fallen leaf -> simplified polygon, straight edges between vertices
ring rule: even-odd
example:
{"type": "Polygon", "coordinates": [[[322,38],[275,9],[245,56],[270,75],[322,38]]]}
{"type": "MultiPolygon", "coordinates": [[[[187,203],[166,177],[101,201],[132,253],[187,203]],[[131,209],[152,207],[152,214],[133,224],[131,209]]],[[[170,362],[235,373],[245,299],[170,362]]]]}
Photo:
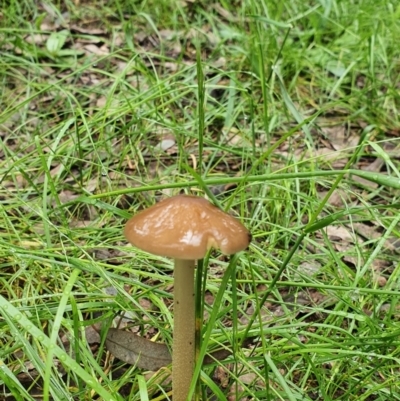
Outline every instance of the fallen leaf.
{"type": "Polygon", "coordinates": [[[100,335],[98,331],[92,324],[91,326],[87,326],[85,329],[85,334],[86,340],[88,344],[100,343],[101,342],[100,335]]]}
{"type": "Polygon", "coordinates": [[[217,366],[214,372],[213,379],[214,381],[218,382],[220,387],[225,388],[229,385],[229,371],[226,370],[225,367],[221,366],[217,366]]]}
{"type": "Polygon", "coordinates": [[[70,29],[76,32],[89,35],[104,35],[108,32],[104,29],[99,27],[99,25],[98,21],[94,21],[93,24],[90,24],[86,26],[84,26],[77,24],[71,24],[70,29]]]}
{"type": "Polygon", "coordinates": [[[304,261],[299,265],[295,274],[295,278],[299,280],[302,276],[312,277],[316,275],[320,272],[321,268],[321,264],[320,263],[316,261],[310,262],[304,261]]]}
{"type": "MultiPolygon", "coordinates": [[[[110,328],[107,334],[106,342],[106,346],[112,355],[125,362],[136,366],[142,369],[154,371],[171,364],[172,358],[169,349],[165,344],[154,342],[128,331],[121,330],[114,328],[110,328]]],[[[227,349],[222,349],[212,352],[204,358],[204,364],[210,364],[216,361],[225,359],[233,353],[227,349]]],[[[243,344],[245,348],[251,340],[249,337],[243,344]]]]}
{"type": "Polygon", "coordinates": [[[356,242],[355,241],[355,237],[346,227],[342,226],[327,226],[326,228],[326,232],[330,240],[340,240],[352,243],[356,242]]]}
{"type": "Polygon", "coordinates": [[[106,45],[99,47],[93,44],[89,44],[84,46],[83,46],[85,50],[89,52],[90,53],[97,55],[102,56],[108,55],[110,52],[106,45]]]}
{"type": "Polygon", "coordinates": [[[173,139],[164,139],[154,148],[158,149],[162,149],[161,150],[165,151],[169,149],[175,145],[175,140],[173,139]]]}
{"type": "Polygon", "coordinates": [[[166,366],[171,363],[171,355],[167,346],[160,343],[156,343],[127,331],[119,330],[114,328],[110,328],[107,335],[106,344],[107,349],[116,357],[125,362],[136,366],[142,369],[154,371],[166,366]]]}

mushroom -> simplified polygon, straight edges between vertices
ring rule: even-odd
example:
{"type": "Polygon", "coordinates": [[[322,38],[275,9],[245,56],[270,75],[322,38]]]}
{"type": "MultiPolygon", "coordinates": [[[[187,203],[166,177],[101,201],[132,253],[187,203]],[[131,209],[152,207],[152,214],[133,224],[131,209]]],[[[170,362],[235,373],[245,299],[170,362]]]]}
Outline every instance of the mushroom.
{"type": "Polygon", "coordinates": [[[211,248],[219,249],[224,254],[231,255],[247,248],[251,239],[251,234],[239,221],[210,203],[205,199],[197,196],[179,195],[163,200],[149,208],[138,213],[127,222],[124,231],[125,236],[130,243],[140,249],[156,255],[174,258],[174,320],[172,354],[172,377],[173,401],[186,401],[194,371],[195,361],[195,312],[194,277],[195,261],[204,258],[207,252],[211,248]]]}

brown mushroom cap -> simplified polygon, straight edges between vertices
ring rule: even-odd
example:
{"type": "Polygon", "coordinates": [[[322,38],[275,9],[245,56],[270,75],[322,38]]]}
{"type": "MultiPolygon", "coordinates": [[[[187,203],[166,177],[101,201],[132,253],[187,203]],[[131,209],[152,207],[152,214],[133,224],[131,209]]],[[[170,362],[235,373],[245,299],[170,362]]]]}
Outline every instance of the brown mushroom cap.
{"type": "Polygon", "coordinates": [[[251,240],[251,233],[236,219],[222,211],[205,199],[197,196],[179,195],[164,200],[132,217],[126,224],[124,231],[125,236],[129,242],[140,249],[156,255],[169,257],[177,259],[184,259],[193,260],[202,259],[211,247],[218,249],[225,254],[233,254],[247,248],[251,240]]]}

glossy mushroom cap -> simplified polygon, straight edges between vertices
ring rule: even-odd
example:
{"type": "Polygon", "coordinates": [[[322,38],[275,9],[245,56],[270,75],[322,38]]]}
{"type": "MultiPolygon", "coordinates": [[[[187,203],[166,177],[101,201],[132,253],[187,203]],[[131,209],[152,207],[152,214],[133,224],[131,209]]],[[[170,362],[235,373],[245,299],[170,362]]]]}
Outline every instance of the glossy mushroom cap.
{"type": "Polygon", "coordinates": [[[222,211],[205,199],[197,196],[179,195],[164,200],[132,217],[127,223],[124,230],[125,236],[129,242],[140,249],[153,254],[178,259],[198,260],[204,258],[207,252],[211,248],[219,249],[222,253],[231,255],[247,248],[251,240],[251,233],[236,219],[222,211]]]}

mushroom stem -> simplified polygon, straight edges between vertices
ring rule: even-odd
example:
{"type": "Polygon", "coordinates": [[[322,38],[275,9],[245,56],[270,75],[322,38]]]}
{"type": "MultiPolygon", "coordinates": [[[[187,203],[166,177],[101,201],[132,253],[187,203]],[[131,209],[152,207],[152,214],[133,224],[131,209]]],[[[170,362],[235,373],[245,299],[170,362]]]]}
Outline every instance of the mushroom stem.
{"type": "Polygon", "coordinates": [[[188,395],[191,382],[194,374],[195,358],[195,307],[194,278],[195,260],[190,260],[174,259],[174,319],[172,359],[172,377],[173,401],[188,401],[188,395]]]}

